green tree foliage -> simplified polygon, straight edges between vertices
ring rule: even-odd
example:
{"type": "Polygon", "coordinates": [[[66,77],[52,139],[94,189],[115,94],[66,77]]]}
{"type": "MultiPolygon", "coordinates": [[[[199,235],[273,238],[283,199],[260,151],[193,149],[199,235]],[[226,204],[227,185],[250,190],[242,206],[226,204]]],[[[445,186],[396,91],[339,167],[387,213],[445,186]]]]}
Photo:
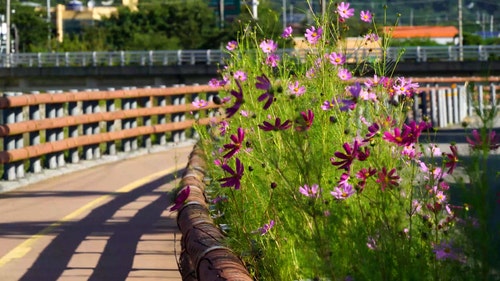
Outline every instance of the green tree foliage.
{"type": "MultiPolygon", "coordinates": [[[[15,14],[12,15],[12,22],[17,30],[18,38],[17,44],[20,52],[30,52],[43,51],[47,50],[48,44],[48,38],[49,26],[42,12],[40,11],[34,11],[32,7],[16,6],[15,9],[15,14]]],[[[52,25],[51,27],[50,26],[52,32],[52,25]]]]}

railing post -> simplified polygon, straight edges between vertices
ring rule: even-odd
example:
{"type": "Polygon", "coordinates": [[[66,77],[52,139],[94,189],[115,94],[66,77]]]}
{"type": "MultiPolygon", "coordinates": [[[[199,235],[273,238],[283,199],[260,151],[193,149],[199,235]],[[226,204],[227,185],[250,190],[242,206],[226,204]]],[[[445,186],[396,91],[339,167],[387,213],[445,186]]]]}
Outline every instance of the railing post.
{"type": "Polygon", "coordinates": [[[149,66],[153,66],[154,64],[154,52],[155,51],[152,50],[148,51],[148,64],[149,66]]]}
{"type": "Polygon", "coordinates": [[[439,127],[444,127],[447,125],[446,104],[446,91],[443,89],[439,89],[438,92],[438,112],[439,120],[438,118],[439,127]]]}
{"type": "Polygon", "coordinates": [[[421,118],[420,112],[419,109],[419,99],[420,95],[416,94],[413,94],[413,104],[412,108],[413,114],[412,119],[416,122],[420,120],[421,118]]]}
{"type": "Polygon", "coordinates": [[[459,117],[459,122],[461,122],[467,115],[467,96],[465,87],[461,85],[462,86],[458,86],[458,97],[459,117]]]}
{"type": "MultiPolygon", "coordinates": [[[[164,145],[167,143],[166,134],[164,133],[158,133],[157,136],[159,144],[160,145],[164,145]]],[[[165,107],[167,105],[166,98],[165,96],[158,96],[157,99],[157,106],[161,107],[165,107]]],[[[166,124],[166,115],[164,114],[162,114],[157,116],[157,123],[160,124],[166,124]]],[[[161,88],[165,88],[164,84],[161,88]]]]}
{"type": "MultiPolygon", "coordinates": [[[[82,103],[83,115],[92,114],[93,110],[93,101],[83,101],[82,103]]],[[[93,158],[93,145],[87,145],[83,147],[83,155],[86,161],[87,160],[92,160],[93,158]]],[[[88,124],[83,124],[83,134],[87,136],[91,136],[94,133],[93,124],[90,124],[86,123],[88,124]]],[[[92,90],[88,89],[85,91],[89,92],[92,90]]]]}
{"type": "Polygon", "coordinates": [[[451,89],[452,95],[452,101],[453,107],[452,105],[453,115],[453,120],[454,124],[459,124],[461,120],[459,118],[459,112],[458,89],[455,87],[451,89]]]}
{"type": "MultiPolygon", "coordinates": [[[[18,167],[19,163],[11,162],[4,164],[4,179],[10,181],[16,180],[18,178],[17,175],[18,167]]],[[[18,116],[19,108],[6,108],[2,111],[3,115],[3,119],[6,125],[16,123],[18,116]]],[[[18,143],[18,136],[16,135],[13,136],[9,135],[4,137],[3,142],[4,142],[3,146],[5,151],[16,150],[18,143]]],[[[5,92],[4,95],[8,97],[17,95],[13,92],[5,92]]]]}
{"type": "Polygon", "coordinates": [[[496,95],[496,90],[495,85],[494,83],[490,83],[490,93],[491,99],[490,97],[492,107],[496,107],[497,106],[496,95]]]}
{"type": "Polygon", "coordinates": [[[65,66],[68,66],[66,67],[70,66],[69,52],[65,52],[64,54],[65,60],[65,66]]]}
{"type": "MultiPolygon", "coordinates": [[[[185,140],[185,131],[183,130],[179,130],[177,131],[173,131],[172,134],[172,141],[176,143],[185,140]]],[[[178,106],[184,104],[185,104],[185,96],[183,95],[174,95],[176,96],[172,96],[172,103],[174,106],[178,106]]],[[[185,120],[185,114],[183,113],[175,113],[171,115],[172,121],[173,122],[180,122],[185,120]]],[[[179,87],[185,85],[174,85],[174,87],[179,87]]]]}
{"type": "Polygon", "coordinates": [[[97,62],[97,54],[94,50],[94,52],[92,52],[92,66],[96,67],[98,63],[97,62]]]}
{"type": "Polygon", "coordinates": [[[438,105],[437,101],[438,97],[437,89],[434,87],[430,90],[430,94],[431,112],[431,116],[432,126],[439,126],[438,113],[438,105]]]}
{"type": "MultiPolygon", "coordinates": [[[[53,119],[57,117],[57,105],[55,104],[49,103],[45,105],[45,118],[48,119],[53,119]]],[[[47,164],[46,166],[50,169],[57,169],[58,163],[57,154],[52,152],[47,155],[46,162],[47,160],[47,164]]],[[[56,129],[47,129],[46,132],[46,138],[45,142],[48,143],[57,141],[58,134],[58,130],[56,129]]],[[[47,92],[48,94],[53,95],[56,93],[52,90],[47,92]]]]}
{"type": "Polygon", "coordinates": [[[182,65],[182,50],[178,50],[177,53],[177,63],[178,65],[182,65]]]}
{"type": "MultiPolygon", "coordinates": [[[[43,170],[42,169],[41,157],[37,156],[37,157],[30,158],[30,172],[35,174],[39,173],[43,170]]],[[[42,119],[41,118],[41,116],[40,105],[31,105],[28,110],[29,118],[29,119],[34,121],[42,119]]],[[[41,141],[40,131],[36,130],[34,131],[29,133],[29,142],[30,146],[40,145],[41,141]]],[[[38,95],[40,91],[32,91],[31,94],[34,95],[38,95]]]]}
{"type": "Polygon", "coordinates": [[[121,67],[125,66],[125,53],[124,51],[120,51],[120,66],[123,66],[121,67]]]}
{"type": "MultiPolygon", "coordinates": [[[[106,145],[108,155],[116,155],[117,151],[116,150],[116,145],[115,141],[108,141],[106,145]]],[[[113,112],[116,110],[115,101],[114,99],[109,99],[107,100],[106,101],[106,112],[113,112]]],[[[106,130],[107,132],[111,132],[115,131],[116,120],[112,120],[114,121],[106,121],[106,130]]],[[[113,91],[116,89],[112,88],[109,88],[108,91],[113,91]]]]}
{"type": "Polygon", "coordinates": [[[466,87],[467,105],[467,114],[468,116],[472,116],[473,112],[474,105],[473,102],[473,93],[474,89],[473,88],[471,93],[469,87],[466,87]]]}
{"type": "MultiPolygon", "coordinates": [[[[92,145],[93,159],[98,159],[102,157],[101,152],[100,143],[92,145]]],[[[99,100],[93,100],[91,101],[92,109],[92,113],[98,113],[101,111],[99,103],[99,100]]],[[[100,122],[95,122],[97,123],[92,123],[92,132],[95,136],[100,134],[100,122]]]]}
{"type": "Polygon", "coordinates": [[[206,59],[207,63],[205,64],[210,65],[211,63],[211,51],[209,48],[206,53],[206,59]]]}
{"type": "Polygon", "coordinates": [[[428,114],[428,102],[427,100],[429,95],[427,91],[425,91],[420,93],[421,101],[421,116],[423,120],[424,118],[425,117],[429,117],[428,114]]]}
{"type": "Polygon", "coordinates": [[[478,85],[478,93],[479,91],[478,104],[479,110],[481,113],[482,115],[484,108],[484,96],[483,85],[478,85]]]}
{"type": "MultiPolygon", "coordinates": [[[[130,152],[131,150],[131,140],[130,138],[126,138],[122,140],[122,148],[124,152],[130,152]]],[[[129,98],[123,98],[121,102],[122,106],[122,110],[126,111],[131,109],[131,99],[129,98]]],[[[127,130],[131,128],[131,122],[130,118],[125,118],[121,120],[122,126],[122,130],[127,130]]],[[[123,90],[129,90],[129,88],[124,86],[123,90]]]]}
{"type": "MultiPolygon", "coordinates": [[[[148,149],[150,149],[152,146],[152,140],[151,135],[148,134],[143,136],[143,146],[148,149]]],[[[152,96],[148,96],[148,97],[143,98],[143,104],[144,108],[152,108],[153,106],[152,100],[153,98],[152,96]]],[[[149,115],[143,117],[143,126],[151,126],[152,124],[151,116],[149,115]]],[[[146,89],[149,88],[151,87],[146,87],[146,89]]]]}
{"type": "MultiPolygon", "coordinates": [[[[131,141],[131,149],[134,151],[138,149],[138,142],[139,136],[137,137],[133,137],[131,141]]],[[[137,109],[138,107],[138,99],[140,98],[133,98],[131,99],[130,108],[133,109],[137,109]]],[[[138,118],[136,117],[134,117],[130,119],[130,122],[131,128],[137,128],[138,126],[138,118]]],[[[134,90],[136,89],[136,87],[132,87],[129,89],[134,90]]]]}
{"type": "MultiPolygon", "coordinates": [[[[78,102],[69,102],[68,105],[68,112],[70,116],[77,116],[81,114],[82,112],[80,107],[79,106],[78,102]]],[[[71,161],[71,163],[75,164],[79,162],[80,160],[79,154],[78,152],[78,148],[72,148],[69,150],[71,161]]],[[[78,131],[79,125],[74,125],[76,126],[69,126],[68,129],[68,137],[71,138],[75,138],[79,136],[79,129],[78,131]]],[[[79,91],[74,89],[69,91],[75,93],[79,91]]]]}
{"type": "MultiPolygon", "coordinates": [[[[199,137],[199,135],[196,129],[195,131],[195,128],[191,128],[191,134],[194,139],[198,139],[199,137]]],[[[196,121],[197,120],[200,118],[200,111],[198,110],[194,111],[193,112],[193,117],[196,121]]],[[[195,100],[200,98],[200,97],[199,93],[195,93],[197,94],[192,94],[191,97],[192,101],[196,101],[195,100]]],[[[198,86],[200,84],[196,83],[192,85],[194,86],[198,86]]]]}

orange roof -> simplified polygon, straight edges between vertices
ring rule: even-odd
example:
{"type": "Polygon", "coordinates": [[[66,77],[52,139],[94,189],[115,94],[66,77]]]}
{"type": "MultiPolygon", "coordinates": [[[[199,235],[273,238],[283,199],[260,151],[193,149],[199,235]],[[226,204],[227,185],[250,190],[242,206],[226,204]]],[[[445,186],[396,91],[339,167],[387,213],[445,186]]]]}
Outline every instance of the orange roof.
{"type": "Polygon", "coordinates": [[[392,27],[386,26],[384,28],[384,32],[392,33],[392,38],[425,38],[448,37],[453,37],[458,35],[458,29],[454,26],[400,26],[392,27]]]}

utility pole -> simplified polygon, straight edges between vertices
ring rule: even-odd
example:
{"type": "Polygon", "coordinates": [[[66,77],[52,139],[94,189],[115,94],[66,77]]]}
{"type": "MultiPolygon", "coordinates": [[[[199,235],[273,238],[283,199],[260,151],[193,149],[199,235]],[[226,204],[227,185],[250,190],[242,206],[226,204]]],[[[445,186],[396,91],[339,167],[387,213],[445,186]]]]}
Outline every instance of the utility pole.
{"type": "Polygon", "coordinates": [[[225,1],[223,0],[219,0],[220,23],[220,28],[223,29],[224,27],[225,14],[224,16],[225,1]]]}
{"type": "Polygon", "coordinates": [[[463,35],[462,20],[463,22],[462,15],[462,0],[458,0],[458,12],[459,36],[459,57],[459,61],[463,61],[463,35]]]}
{"type": "Polygon", "coordinates": [[[51,51],[51,9],[50,0],[47,0],[47,16],[48,34],[48,50],[51,51]]]}
{"type": "Polygon", "coordinates": [[[11,45],[10,23],[11,19],[10,20],[11,13],[10,0],[7,0],[6,3],[6,42],[5,47],[6,45],[6,52],[5,50],[7,61],[8,66],[10,61],[11,45]]]}

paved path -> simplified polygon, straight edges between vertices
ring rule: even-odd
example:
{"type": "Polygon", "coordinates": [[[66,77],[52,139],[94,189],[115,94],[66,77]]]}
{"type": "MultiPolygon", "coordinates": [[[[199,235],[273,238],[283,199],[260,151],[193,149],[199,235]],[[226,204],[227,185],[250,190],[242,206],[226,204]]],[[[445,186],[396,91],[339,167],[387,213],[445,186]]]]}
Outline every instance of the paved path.
{"type": "Polygon", "coordinates": [[[110,163],[56,177],[0,194],[0,281],[24,281],[80,280],[110,281],[119,280],[181,280],[177,267],[175,254],[180,252],[180,239],[175,220],[175,214],[168,211],[171,200],[169,191],[176,186],[186,165],[192,145],[185,145],[171,148],[165,151],[110,163]]]}

